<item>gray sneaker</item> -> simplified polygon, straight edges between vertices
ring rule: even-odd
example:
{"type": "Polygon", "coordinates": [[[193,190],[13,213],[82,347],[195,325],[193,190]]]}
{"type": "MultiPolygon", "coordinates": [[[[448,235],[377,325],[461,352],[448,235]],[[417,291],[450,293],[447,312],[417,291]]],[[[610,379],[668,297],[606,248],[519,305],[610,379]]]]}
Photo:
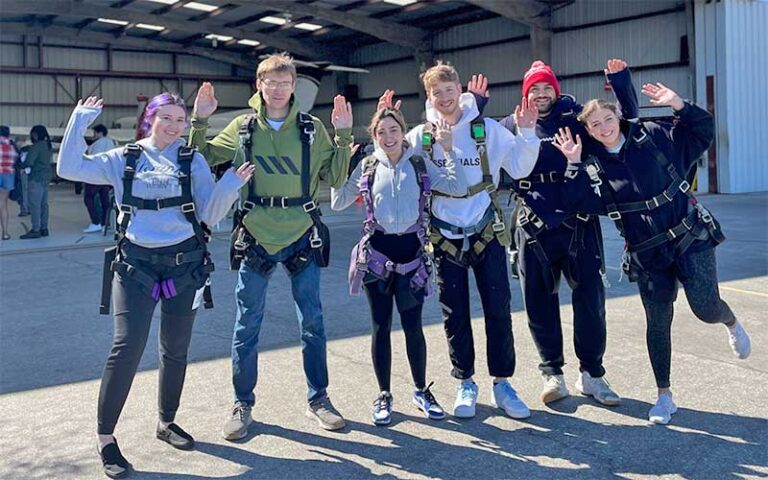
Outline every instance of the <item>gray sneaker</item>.
{"type": "Polygon", "coordinates": [[[542,402],[546,404],[565,398],[569,396],[569,392],[562,374],[558,375],[550,375],[544,374],[544,386],[540,397],[542,402]]]}
{"type": "Polygon", "coordinates": [[[251,413],[252,407],[240,402],[235,402],[234,406],[230,415],[223,427],[223,437],[227,440],[232,441],[242,439],[247,435],[249,426],[253,421],[251,413]]]}
{"type": "Polygon", "coordinates": [[[332,404],[328,396],[321,399],[310,403],[306,411],[306,416],[309,418],[316,419],[319,425],[324,429],[332,431],[342,429],[346,424],[345,420],[332,404]]]}

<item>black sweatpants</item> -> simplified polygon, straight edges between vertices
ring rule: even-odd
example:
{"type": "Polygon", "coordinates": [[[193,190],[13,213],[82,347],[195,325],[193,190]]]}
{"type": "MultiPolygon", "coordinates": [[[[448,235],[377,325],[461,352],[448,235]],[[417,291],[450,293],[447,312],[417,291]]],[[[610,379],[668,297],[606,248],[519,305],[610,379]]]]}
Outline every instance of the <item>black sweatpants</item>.
{"type": "MultiPolygon", "coordinates": [[[[425,293],[424,289],[414,291],[409,284],[413,274],[403,275],[392,273],[385,281],[368,274],[363,285],[371,309],[372,325],[372,338],[371,351],[374,369],[380,391],[391,391],[391,330],[394,303],[396,302],[406,340],[406,351],[415,388],[423,389],[426,385],[426,343],[422,328],[422,311],[425,293]]],[[[420,254],[421,245],[416,234],[389,235],[378,232],[371,238],[371,246],[395,263],[408,263],[420,254]]]]}
{"type": "MultiPolygon", "coordinates": [[[[488,370],[490,375],[496,377],[510,377],[515,373],[515,355],[511,316],[511,295],[507,269],[507,258],[505,249],[495,238],[486,247],[480,260],[472,267],[484,312],[488,370]]],[[[453,367],[451,375],[458,379],[467,379],[475,374],[475,353],[470,311],[469,278],[469,269],[454,262],[440,249],[436,250],[439,297],[450,356],[453,367]]],[[[460,250],[463,240],[450,240],[460,250]]]]}
{"type": "Polygon", "coordinates": [[[677,259],[676,263],[664,270],[641,274],[638,283],[641,299],[646,312],[647,329],[646,338],[648,351],[656,382],[658,388],[670,388],[671,353],[671,326],[673,318],[673,304],[677,295],[678,279],[682,284],[690,307],[697,318],[708,324],[732,324],[736,318],[729,306],[720,296],[717,277],[715,249],[709,248],[703,251],[692,253],[686,252],[677,259]]]}
{"type": "Polygon", "coordinates": [[[574,342],[575,352],[580,364],[580,371],[586,371],[593,377],[602,377],[605,373],[602,361],[606,346],[605,291],[600,274],[602,235],[598,221],[594,218],[587,223],[580,222],[578,228],[584,228],[581,244],[576,246],[577,256],[573,258],[569,256],[572,241],[578,242],[578,238],[574,238],[574,230],[563,225],[543,232],[536,237],[550,263],[550,267],[545,267],[533,251],[533,247],[527,242],[524,231],[518,227],[516,233],[516,241],[519,251],[520,282],[530,330],[541,360],[539,368],[544,375],[561,375],[565,363],[563,351],[563,337],[560,312],[559,285],[562,275],[572,289],[571,302],[573,310],[574,342]],[[551,267],[554,286],[549,283],[546,276],[551,267]]]}
{"type": "Polygon", "coordinates": [[[88,212],[91,224],[100,225],[106,225],[107,221],[107,217],[110,207],[109,203],[110,201],[109,193],[112,186],[104,185],[93,185],[85,183],[84,188],[83,199],[88,212]],[[96,201],[97,196],[99,200],[99,205],[97,208],[96,201]]]}
{"type": "MultiPolygon", "coordinates": [[[[173,277],[178,294],[170,299],[161,298],[161,316],[159,332],[159,389],[158,402],[159,418],[166,422],[173,422],[178,408],[186,371],[188,351],[196,309],[193,304],[197,291],[203,285],[198,282],[189,280],[192,272],[200,268],[202,261],[174,267],[166,267],[131,258],[134,252],[168,255],[196,250],[200,247],[195,237],[176,245],[168,247],[149,249],[126,242],[123,248],[126,262],[159,280],[173,277]]],[[[127,398],[148,338],[153,314],[157,302],[151,297],[151,290],[133,278],[115,274],[112,286],[112,297],[114,309],[114,329],[113,344],[103,372],[98,401],[98,434],[112,434],[127,398]]]]}

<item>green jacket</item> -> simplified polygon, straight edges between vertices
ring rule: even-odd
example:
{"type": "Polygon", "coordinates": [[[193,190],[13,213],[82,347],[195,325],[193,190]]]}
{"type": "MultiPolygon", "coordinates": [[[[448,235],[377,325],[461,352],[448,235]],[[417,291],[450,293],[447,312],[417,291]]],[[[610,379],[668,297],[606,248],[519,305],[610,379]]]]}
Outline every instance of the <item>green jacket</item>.
{"type": "Polygon", "coordinates": [[[40,141],[30,145],[27,151],[27,155],[25,159],[25,167],[32,169],[27,179],[46,184],[50,182],[52,178],[52,152],[49,147],[47,141],[40,141]]]}
{"type": "MultiPolygon", "coordinates": [[[[256,167],[252,180],[255,184],[255,193],[260,196],[300,197],[302,193],[301,186],[301,158],[302,148],[297,121],[299,110],[297,102],[292,99],[291,109],[282,127],[276,132],[266,121],[266,107],[257,91],[248,102],[258,116],[253,135],[252,157],[250,160],[256,167]]],[[[279,208],[257,206],[244,218],[244,225],[259,244],[270,254],[274,254],[298,240],[312,226],[312,218],[300,207],[279,208]]],[[[316,132],[310,158],[310,195],[317,201],[319,180],[323,179],[333,187],[340,188],[346,180],[350,160],[351,128],[337,131],[336,143],[338,147],[334,145],[321,121],[313,116],[316,132]]],[[[236,118],[211,141],[206,141],[207,119],[193,117],[189,144],[197,148],[211,166],[233,160],[236,167],[243,163],[244,149],[240,147],[239,129],[245,115],[236,118]]],[[[241,191],[241,198],[246,199],[249,191],[246,185],[241,191]]]]}

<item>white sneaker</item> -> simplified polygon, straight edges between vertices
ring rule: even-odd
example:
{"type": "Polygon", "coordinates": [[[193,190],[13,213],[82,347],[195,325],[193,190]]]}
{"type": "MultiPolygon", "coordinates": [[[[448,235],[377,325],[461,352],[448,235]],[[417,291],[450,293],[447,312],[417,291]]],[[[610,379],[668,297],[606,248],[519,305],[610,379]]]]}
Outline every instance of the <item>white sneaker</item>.
{"type": "Polygon", "coordinates": [[[509,417],[517,419],[522,419],[530,417],[530,411],[526,404],[519,398],[514,388],[506,381],[493,384],[492,395],[492,404],[497,407],[503,409],[509,417]]]}
{"type": "Polygon", "coordinates": [[[671,395],[667,394],[662,394],[658,399],[655,405],[649,410],[649,421],[655,424],[661,424],[665,425],[669,423],[673,414],[677,412],[677,407],[673,400],[671,395]]]}
{"type": "Polygon", "coordinates": [[[94,224],[90,224],[87,228],[83,230],[83,233],[94,233],[98,232],[102,230],[102,226],[100,225],[94,224]]]}
{"type": "Polygon", "coordinates": [[[570,394],[567,388],[563,375],[548,375],[544,374],[544,387],[540,397],[542,402],[546,404],[568,397],[570,394]]]}
{"type": "Polygon", "coordinates": [[[479,391],[479,388],[475,382],[471,380],[465,380],[458,387],[456,399],[454,406],[454,416],[461,418],[470,418],[475,416],[476,408],[475,408],[479,391]]]}
{"type": "Polygon", "coordinates": [[[604,377],[593,377],[586,371],[581,373],[576,383],[575,388],[583,395],[593,397],[597,402],[607,406],[614,406],[619,405],[621,399],[612,389],[604,377]]]}
{"type": "Polygon", "coordinates": [[[745,359],[751,354],[751,341],[749,336],[743,327],[737,320],[732,327],[725,326],[728,330],[730,346],[736,356],[740,359],[745,359]]]}

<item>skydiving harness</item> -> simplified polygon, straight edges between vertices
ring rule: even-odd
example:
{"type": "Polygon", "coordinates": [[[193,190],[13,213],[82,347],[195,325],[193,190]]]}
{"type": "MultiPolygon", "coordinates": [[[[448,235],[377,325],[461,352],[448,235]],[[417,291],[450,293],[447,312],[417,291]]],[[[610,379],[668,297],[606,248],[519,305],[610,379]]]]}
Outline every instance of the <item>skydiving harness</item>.
{"type": "MultiPolygon", "coordinates": [[[[482,178],[480,182],[467,188],[467,195],[456,196],[435,192],[435,195],[451,198],[468,198],[486,191],[491,198],[491,203],[481,219],[476,225],[468,227],[457,226],[438,218],[434,217],[431,222],[434,227],[429,238],[436,249],[440,249],[454,262],[465,267],[476,264],[480,260],[485,249],[490,242],[496,239],[505,247],[511,244],[511,235],[504,222],[504,215],[499,202],[497,186],[490,171],[487,148],[487,139],[485,125],[483,118],[479,116],[471,122],[470,129],[471,136],[475,143],[480,159],[482,178]],[[441,228],[464,238],[461,249],[457,248],[450,240],[441,234],[441,228]]],[[[434,145],[433,125],[429,123],[424,126],[422,137],[422,149],[431,159],[434,145]]],[[[462,168],[460,164],[455,168],[462,168]]]]}
{"type": "MultiPolygon", "coordinates": [[[[554,270],[548,257],[539,239],[539,235],[547,229],[545,224],[522,199],[518,198],[516,225],[524,231],[526,244],[537,258],[544,270],[543,274],[547,288],[552,293],[556,293],[558,285],[555,280],[554,270]]],[[[594,216],[579,213],[566,219],[562,224],[573,231],[568,249],[568,256],[575,264],[580,249],[583,248],[585,234],[588,229],[594,233],[596,245],[598,246],[601,263],[599,271],[604,287],[609,288],[610,284],[607,277],[600,230],[597,226],[591,223],[597,221],[594,216]]]]}
{"type": "Polygon", "coordinates": [[[648,149],[670,178],[670,182],[663,192],[647,200],[619,203],[615,201],[613,192],[608,185],[600,176],[606,173],[599,160],[593,155],[586,160],[585,170],[590,180],[590,185],[598,196],[602,197],[609,218],[613,220],[622,237],[626,238],[626,233],[622,218],[625,213],[650,212],[672,202],[676,195],[683,194],[687,196],[689,201],[689,213],[680,223],[666,231],[634,245],[626,242],[621,264],[622,273],[626,273],[631,281],[636,281],[643,269],[637,255],[669,242],[675,242],[675,252],[677,256],[682,255],[696,239],[706,232],[717,244],[722,243],[725,239],[719,224],[705,207],[701,205],[690,190],[690,185],[680,174],[664,153],[657,146],[644,126],[638,126],[638,135],[629,135],[633,144],[639,147],[648,149]]]}
{"type": "MultiPolygon", "coordinates": [[[[276,263],[266,258],[255,249],[257,242],[244,226],[244,220],[248,213],[255,208],[282,208],[301,207],[311,218],[313,223],[309,240],[309,247],[297,253],[292,257],[282,262],[291,275],[295,275],[304,269],[314,258],[320,267],[327,267],[330,250],[330,240],[327,227],[321,221],[321,212],[317,203],[310,194],[310,173],[311,147],[314,142],[316,131],[312,117],[307,113],[299,112],[297,122],[302,147],[301,172],[301,185],[302,193],[300,197],[269,196],[260,196],[256,194],[254,176],[249,180],[247,198],[233,218],[233,228],[230,253],[230,268],[237,270],[243,260],[251,268],[263,274],[272,270],[276,263]]],[[[245,154],[245,161],[251,161],[253,142],[252,138],[257,118],[256,113],[244,117],[238,131],[240,144],[245,154]]]]}
{"type": "Polygon", "coordinates": [[[194,155],[194,149],[184,146],[178,148],[179,181],[181,195],[174,197],[155,199],[138,198],[133,195],[133,182],[136,172],[136,164],[143,150],[139,144],[129,144],[124,147],[125,166],[122,179],[123,187],[123,197],[119,209],[121,215],[116,230],[116,245],[105,250],[104,271],[103,269],[100,314],[109,314],[111,285],[114,273],[134,279],[145,287],[156,302],[162,296],[167,299],[173,298],[177,293],[177,283],[189,280],[204,284],[203,297],[205,309],[213,308],[209,274],[215,269],[206,246],[210,238],[210,231],[206,225],[198,221],[192,192],[191,173],[191,165],[194,155]],[[158,280],[152,275],[135,267],[124,258],[122,247],[134,210],[151,210],[158,211],[167,208],[179,208],[191,225],[200,248],[194,251],[164,254],[131,252],[127,260],[138,260],[167,267],[176,267],[191,263],[203,262],[200,271],[195,271],[184,277],[168,278],[158,280]]]}
{"type": "Polygon", "coordinates": [[[418,218],[403,234],[415,233],[421,246],[420,253],[414,260],[406,263],[395,263],[382,253],[374,249],[369,239],[378,231],[384,231],[376,219],[374,213],[374,202],[372,191],[376,169],[379,163],[378,159],[372,155],[363,159],[362,171],[359,188],[366,210],[366,218],[363,225],[363,236],[352,250],[349,270],[350,294],[358,295],[365,276],[368,272],[383,280],[387,280],[393,272],[402,275],[413,274],[410,280],[410,286],[415,291],[424,288],[427,296],[431,294],[431,284],[429,280],[433,270],[432,263],[432,250],[429,238],[431,197],[433,192],[424,159],[419,156],[410,156],[410,161],[416,174],[416,180],[420,189],[418,218]]]}

